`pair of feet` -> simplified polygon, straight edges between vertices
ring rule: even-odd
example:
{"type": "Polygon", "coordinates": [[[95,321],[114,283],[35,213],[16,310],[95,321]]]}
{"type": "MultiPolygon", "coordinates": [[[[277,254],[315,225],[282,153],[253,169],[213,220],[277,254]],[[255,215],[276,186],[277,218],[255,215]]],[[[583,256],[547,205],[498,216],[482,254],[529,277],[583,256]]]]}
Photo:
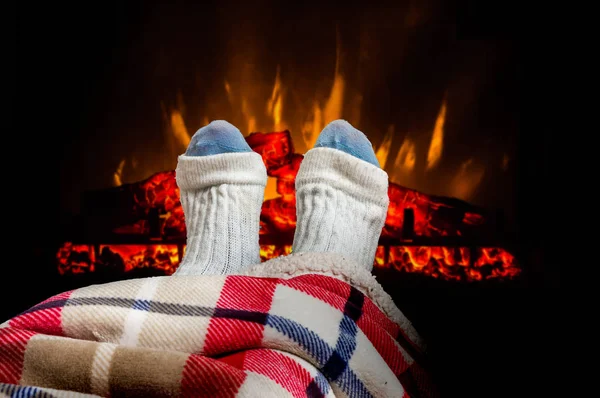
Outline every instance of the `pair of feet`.
{"type": "MultiPolygon", "coordinates": [[[[260,262],[259,247],[259,222],[267,176],[261,156],[253,152],[238,129],[226,121],[215,121],[201,129],[194,135],[184,155],[179,156],[176,174],[187,230],[187,251],[175,275],[199,275],[234,274],[260,262]]],[[[292,249],[293,253],[312,252],[329,252],[343,254],[371,271],[377,245],[386,216],[389,203],[387,192],[389,176],[380,168],[371,144],[365,135],[345,121],[337,120],[326,126],[321,133],[314,148],[306,153],[296,177],[296,196],[297,222],[292,249]]]]}

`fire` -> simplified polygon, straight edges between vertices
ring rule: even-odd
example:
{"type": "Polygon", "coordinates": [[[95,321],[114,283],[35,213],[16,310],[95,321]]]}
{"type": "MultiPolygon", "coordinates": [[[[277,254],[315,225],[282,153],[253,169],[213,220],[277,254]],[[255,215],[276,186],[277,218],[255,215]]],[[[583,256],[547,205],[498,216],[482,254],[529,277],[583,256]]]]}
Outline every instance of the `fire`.
{"type": "Polygon", "coordinates": [[[124,158],[119,164],[116,170],[113,175],[113,186],[117,187],[122,185],[122,179],[123,169],[126,162],[124,158]]]}
{"type": "Polygon", "coordinates": [[[152,233],[150,223],[153,214],[160,219],[154,221],[159,222],[159,231],[153,231],[162,236],[185,236],[185,225],[184,216],[179,197],[179,189],[176,184],[174,171],[158,173],[145,180],[137,184],[131,184],[127,186],[132,197],[134,205],[132,211],[140,220],[132,224],[120,226],[114,229],[114,232],[118,234],[147,234],[152,233]]]}
{"type": "Polygon", "coordinates": [[[184,120],[180,111],[175,109],[171,111],[170,122],[173,134],[178,143],[180,143],[183,147],[187,147],[190,142],[191,138],[189,134],[186,126],[184,120]]]}
{"type": "Polygon", "coordinates": [[[56,256],[57,260],[58,271],[61,276],[69,273],[73,274],[77,274],[95,271],[95,253],[93,245],[75,245],[70,242],[66,242],[59,249],[56,256]]]}
{"type": "Polygon", "coordinates": [[[333,84],[327,99],[323,107],[318,101],[313,102],[312,115],[304,124],[302,130],[302,137],[307,148],[313,148],[320,133],[325,126],[332,121],[342,118],[342,112],[344,104],[344,96],[345,82],[343,76],[339,73],[337,64],[333,84]]]}
{"type": "Polygon", "coordinates": [[[458,171],[451,184],[454,197],[470,197],[475,191],[482,180],[485,173],[485,169],[483,166],[476,163],[473,158],[471,158],[462,163],[458,171]]]}
{"type": "MultiPolygon", "coordinates": [[[[249,132],[253,132],[257,130],[257,126],[256,117],[252,116],[251,112],[249,108],[248,102],[246,98],[243,98],[242,103],[242,113],[246,119],[247,121],[247,131],[249,132]]],[[[206,118],[204,125],[206,125],[209,123],[208,118],[206,118]]]]}
{"type": "MultiPolygon", "coordinates": [[[[283,105],[283,100],[282,85],[280,77],[280,68],[278,67],[275,81],[272,92],[271,97],[268,102],[267,107],[267,113],[272,116],[274,126],[273,131],[279,131],[282,127],[281,128],[283,105]]],[[[254,132],[254,130],[249,130],[249,132],[254,132]]]]}
{"type": "Polygon", "coordinates": [[[268,176],[270,177],[267,177],[267,183],[265,188],[264,199],[265,201],[268,200],[279,198],[281,196],[277,191],[277,178],[268,176]]]}
{"type": "Polygon", "coordinates": [[[394,165],[394,169],[399,169],[406,172],[412,172],[414,169],[416,161],[416,147],[414,142],[410,138],[406,137],[403,142],[396,157],[394,165]]]}
{"type": "Polygon", "coordinates": [[[177,245],[164,245],[100,245],[98,259],[96,265],[97,270],[104,266],[106,269],[117,270],[127,272],[139,268],[155,268],[163,271],[168,275],[173,273],[180,263],[177,245]]]}
{"type": "Polygon", "coordinates": [[[512,255],[503,249],[497,248],[482,248],[471,250],[464,247],[456,248],[438,247],[394,246],[389,248],[389,263],[383,267],[391,267],[401,272],[420,273],[435,278],[460,281],[478,281],[497,278],[510,278],[518,276],[521,271],[512,255]]]}
{"type": "Polygon", "coordinates": [[[444,128],[445,119],[446,115],[446,101],[443,102],[436,120],[434,129],[431,141],[429,150],[427,156],[427,170],[429,170],[436,166],[439,162],[441,158],[443,146],[444,128]]]}
{"type": "Polygon", "coordinates": [[[378,246],[376,252],[374,262],[374,267],[377,268],[386,268],[388,264],[387,265],[385,257],[386,251],[384,246],[378,246]]]}
{"type": "Polygon", "coordinates": [[[394,134],[394,127],[392,124],[388,129],[384,138],[381,144],[376,152],[376,157],[378,160],[381,168],[385,170],[385,168],[391,147],[394,134]]]}
{"type": "Polygon", "coordinates": [[[428,195],[390,182],[388,190],[390,201],[387,217],[383,231],[383,236],[395,238],[402,238],[402,229],[404,225],[405,209],[411,209],[414,214],[414,232],[416,236],[433,237],[451,236],[474,237],[493,237],[495,232],[487,222],[485,216],[465,203],[459,201],[453,202],[446,198],[428,195]]]}
{"type": "Polygon", "coordinates": [[[286,255],[291,254],[292,250],[292,245],[285,245],[281,246],[273,245],[260,245],[260,256],[262,262],[275,258],[286,255]]]}
{"type": "MultiPolygon", "coordinates": [[[[489,215],[483,210],[460,200],[428,195],[390,182],[388,192],[390,203],[381,241],[388,244],[377,248],[374,268],[390,268],[402,273],[416,273],[439,279],[461,281],[475,281],[491,279],[509,279],[517,277],[521,271],[514,257],[502,248],[480,248],[429,246],[412,246],[405,235],[410,229],[416,238],[440,239],[453,237],[463,239],[466,247],[468,239],[494,237],[495,231],[489,215]]],[[[175,270],[184,254],[186,230],[174,170],[156,174],[143,181],[122,186],[118,192],[125,192],[131,197],[125,203],[133,203],[130,218],[138,221],[128,225],[117,226],[114,230],[115,235],[136,235],[141,239],[158,240],[161,244],[135,245],[99,245],[95,246],[65,244],[56,255],[60,274],[121,269],[125,272],[133,269],[151,267],[170,275],[175,270]]],[[[290,253],[296,218],[295,180],[303,155],[296,153],[290,131],[250,134],[246,139],[251,148],[263,158],[271,182],[272,198],[265,200],[262,207],[260,223],[261,261],[290,253]]],[[[407,137],[401,147],[402,158],[395,163],[409,170],[414,166],[414,143],[407,137]]],[[[459,176],[467,181],[476,168],[470,163],[463,167],[459,176]]]]}
{"type": "Polygon", "coordinates": [[[57,254],[58,269],[60,276],[68,273],[77,274],[90,272],[105,273],[111,273],[117,276],[125,272],[140,268],[152,268],[163,271],[167,275],[172,274],[179,264],[180,259],[177,245],[98,245],[97,252],[95,245],[74,245],[70,242],[66,242],[59,250],[57,254]]]}

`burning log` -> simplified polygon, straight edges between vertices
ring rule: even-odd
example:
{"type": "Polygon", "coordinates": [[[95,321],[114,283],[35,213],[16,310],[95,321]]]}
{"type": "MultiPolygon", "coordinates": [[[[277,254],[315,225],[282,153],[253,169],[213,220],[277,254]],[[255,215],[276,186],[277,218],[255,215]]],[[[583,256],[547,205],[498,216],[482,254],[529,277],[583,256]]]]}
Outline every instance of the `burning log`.
{"type": "Polygon", "coordinates": [[[94,240],[110,239],[114,235],[125,235],[143,236],[151,234],[151,226],[158,221],[161,237],[185,238],[185,224],[183,211],[179,198],[179,189],[176,184],[174,170],[155,174],[142,182],[124,185],[106,190],[86,193],[83,203],[83,216],[87,222],[85,234],[89,239],[94,240]]]}
{"type": "Polygon", "coordinates": [[[57,262],[59,275],[63,275],[69,273],[76,274],[90,272],[94,272],[95,256],[94,248],[90,245],[74,245],[70,242],[66,242],[59,250],[57,254],[57,262]]]}
{"type": "MultiPolygon", "coordinates": [[[[390,182],[389,191],[390,203],[374,266],[394,269],[400,272],[419,273],[436,278],[470,281],[498,278],[514,278],[521,271],[513,256],[503,249],[489,248],[498,240],[499,217],[458,199],[428,195],[390,182]]],[[[99,268],[94,259],[103,249],[110,249],[104,257],[115,259],[110,253],[120,255],[125,270],[149,266],[163,270],[168,274],[175,270],[183,253],[186,235],[184,218],[174,171],[158,173],[143,181],[96,193],[88,193],[84,201],[84,217],[88,224],[83,239],[100,243],[112,242],[131,243],[139,245],[96,245],[90,252],[89,245],[65,245],[58,253],[59,272],[87,272],[99,268]],[[89,266],[85,267],[86,261],[70,265],[66,251],[80,252],[84,246],[88,248],[89,266]],[[153,240],[174,244],[157,246],[146,244],[153,240]]],[[[295,178],[304,155],[295,153],[290,131],[271,133],[253,133],[246,138],[251,148],[262,156],[269,176],[277,179],[277,193],[282,196],[263,202],[261,214],[261,260],[290,253],[296,222],[295,178]]],[[[99,263],[101,268],[108,263],[104,260],[99,263]]]]}
{"type": "Polygon", "coordinates": [[[498,248],[480,248],[472,249],[465,247],[408,246],[393,246],[387,250],[378,250],[375,266],[394,269],[400,272],[419,273],[435,278],[459,281],[477,281],[500,278],[510,279],[519,275],[521,271],[514,257],[504,249],[498,248]],[[381,258],[385,252],[388,256],[388,260],[381,258]]]}
{"type": "Polygon", "coordinates": [[[167,275],[173,274],[180,262],[179,249],[177,245],[129,245],[125,244],[109,245],[75,245],[68,241],[59,250],[57,254],[58,269],[60,275],[86,273],[93,272],[105,274],[119,275],[136,269],[151,268],[162,271],[167,275]]]}

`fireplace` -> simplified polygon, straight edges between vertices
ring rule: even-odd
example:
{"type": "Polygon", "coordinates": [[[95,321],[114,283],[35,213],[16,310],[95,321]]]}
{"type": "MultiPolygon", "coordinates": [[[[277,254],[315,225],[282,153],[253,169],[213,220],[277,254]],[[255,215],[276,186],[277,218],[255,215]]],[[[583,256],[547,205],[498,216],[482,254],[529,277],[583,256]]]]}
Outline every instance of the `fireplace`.
{"type": "MultiPolygon", "coordinates": [[[[27,281],[35,274],[36,288],[24,290],[6,306],[11,316],[50,296],[72,288],[128,278],[173,274],[185,251],[185,229],[173,171],[193,132],[211,120],[224,119],[238,126],[254,150],[262,155],[270,174],[261,219],[261,257],[265,259],[288,253],[292,245],[295,212],[293,188],[296,168],[326,122],[342,117],[367,134],[382,166],[390,177],[390,207],[373,266],[376,277],[430,344],[436,374],[450,397],[492,385],[512,392],[518,385],[514,370],[526,343],[513,329],[533,325],[546,306],[528,296],[533,287],[558,284],[557,267],[548,260],[544,240],[548,232],[545,202],[551,197],[546,179],[548,139],[538,119],[530,129],[523,126],[520,89],[521,35],[513,31],[519,11],[501,12],[491,21],[447,1],[404,1],[392,6],[350,1],[344,4],[271,2],[122,2],[95,7],[93,18],[73,18],[71,4],[43,4],[24,12],[19,33],[18,119],[26,138],[17,150],[28,154],[39,174],[29,174],[16,206],[23,206],[26,243],[27,263],[20,259],[15,267],[27,281]]],[[[540,94],[535,92],[529,104],[540,103],[540,94]]]]}
{"type": "Polygon", "coordinates": [[[119,256],[118,266],[107,268],[130,271],[150,267],[167,275],[175,271],[185,249],[185,229],[173,173],[178,155],[183,153],[193,133],[211,120],[224,119],[240,128],[253,149],[262,155],[270,175],[262,213],[261,243],[263,260],[290,252],[295,222],[294,176],[305,152],[312,147],[321,129],[330,121],[343,117],[367,134],[372,142],[381,165],[390,177],[390,208],[374,266],[379,271],[402,275],[412,274],[442,281],[471,283],[519,281],[526,269],[517,252],[518,208],[515,183],[518,172],[518,118],[516,106],[516,51],[505,39],[471,37],[460,21],[447,18],[458,10],[438,2],[408,3],[393,8],[349,4],[344,8],[320,4],[317,10],[309,5],[284,6],[270,3],[267,15],[254,5],[237,6],[154,4],[129,10],[152,29],[141,29],[139,25],[123,26],[121,46],[114,48],[123,64],[110,75],[100,97],[108,101],[93,108],[79,137],[66,145],[69,156],[62,160],[61,206],[66,231],[54,253],[60,275],[71,274],[69,255],[76,259],[76,273],[98,272],[101,251],[119,256]],[[312,28],[322,15],[328,17],[331,23],[312,28]],[[208,21],[198,24],[197,15],[211,15],[208,21]],[[289,20],[289,25],[273,30],[281,20],[289,20]],[[163,26],[181,26],[164,31],[163,26]],[[153,43],[148,52],[144,43],[153,43]]]}
{"type": "MultiPolygon", "coordinates": [[[[510,249],[511,242],[504,234],[503,214],[489,211],[457,199],[430,195],[391,182],[388,192],[390,205],[374,263],[375,270],[386,269],[401,273],[413,273],[449,281],[472,282],[518,278],[522,270],[510,249]]],[[[142,181],[99,191],[87,192],[82,207],[82,229],[71,231],[71,236],[57,251],[58,272],[62,275],[89,272],[121,272],[124,278],[132,270],[151,267],[168,275],[175,271],[185,251],[186,237],[184,216],[173,170],[157,173],[142,181]]],[[[262,261],[290,253],[296,221],[294,181],[303,156],[295,152],[291,132],[287,131],[264,133],[252,133],[246,137],[250,147],[262,156],[275,191],[275,197],[265,200],[262,208],[260,237],[262,261]]]]}

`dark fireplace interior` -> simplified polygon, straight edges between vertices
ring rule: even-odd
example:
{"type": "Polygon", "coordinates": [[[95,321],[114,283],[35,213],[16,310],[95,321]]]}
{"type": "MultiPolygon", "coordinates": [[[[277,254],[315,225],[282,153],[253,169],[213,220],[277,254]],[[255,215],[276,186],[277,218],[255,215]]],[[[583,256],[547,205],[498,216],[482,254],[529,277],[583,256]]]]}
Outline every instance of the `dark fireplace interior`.
{"type": "Polygon", "coordinates": [[[130,278],[173,274],[185,250],[185,227],[173,170],[195,131],[213,119],[225,119],[239,127],[252,148],[263,156],[269,176],[261,218],[261,258],[265,260],[290,252],[295,224],[294,178],[303,156],[327,122],[343,117],[368,135],[390,179],[390,207],[372,272],[429,343],[431,369],[443,396],[522,394],[531,352],[550,302],[545,291],[559,286],[558,269],[547,256],[544,206],[548,139],[525,127],[521,92],[523,53],[519,20],[508,7],[491,11],[434,1],[402,1],[388,6],[359,2],[335,3],[237,2],[105,2],[90,6],[67,4],[17,10],[17,119],[27,132],[24,144],[38,176],[29,176],[22,195],[31,241],[17,262],[17,278],[33,280],[34,288],[20,293],[2,308],[6,319],[51,295],[82,286],[130,278]]]}

